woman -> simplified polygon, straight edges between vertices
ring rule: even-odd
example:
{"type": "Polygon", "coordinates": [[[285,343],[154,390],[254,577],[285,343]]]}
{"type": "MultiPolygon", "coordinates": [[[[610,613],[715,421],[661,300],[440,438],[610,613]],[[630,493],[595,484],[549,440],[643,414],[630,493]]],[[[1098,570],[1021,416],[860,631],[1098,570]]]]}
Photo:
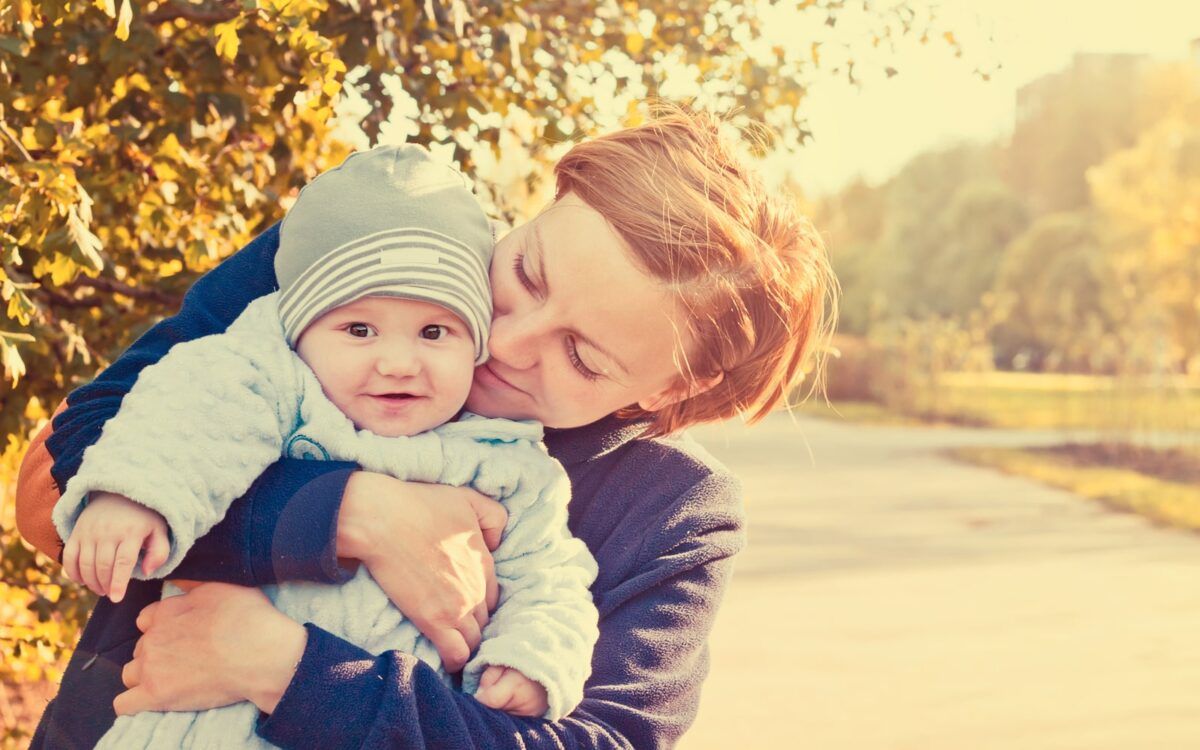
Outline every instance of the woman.
{"type": "MultiPolygon", "coordinates": [[[[443,686],[431,670],[404,653],[372,655],[310,625],[299,625],[274,612],[258,591],[214,582],[173,601],[157,603],[159,583],[138,581],[119,604],[100,602],[32,746],[87,746],[113,722],[112,706],[81,706],[72,695],[113,695],[117,711],[201,709],[251,699],[263,712],[257,732],[281,747],[659,747],[672,745],[693,720],[707,660],[705,642],[737,549],[743,544],[742,513],[736,481],[697,445],[675,434],[689,425],[734,415],[763,416],[789,392],[829,325],[825,306],[835,287],[819,237],[786,204],[770,196],[730,153],[711,118],[673,110],[645,125],[579,144],[556,166],[556,201],[536,218],[499,241],[490,271],[495,305],[489,362],[478,368],[467,407],[499,416],[538,419],[547,426],[547,447],[572,480],[571,531],[586,543],[601,567],[594,589],[601,630],[583,705],[559,723],[516,719],[443,686]]],[[[449,665],[461,664],[478,639],[494,589],[488,552],[505,520],[497,505],[463,490],[405,483],[344,464],[282,460],[270,469],[178,569],[181,577],[253,586],[284,580],[340,581],[358,563],[365,564],[393,600],[436,644],[449,665]]],[[[222,330],[253,299],[274,289],[271,259],[279,239],[274,227],[195,284],[178,315],[157,325],[91,384],[75,391],[27,455],[18,489],[18,521],[24,536],[52,555],[60,550],[48,518],[54,498],[139,372],[176,342],[222,330]]],[[[86,580],[104,560],[74,560],[71,572],[86,580]]]]}

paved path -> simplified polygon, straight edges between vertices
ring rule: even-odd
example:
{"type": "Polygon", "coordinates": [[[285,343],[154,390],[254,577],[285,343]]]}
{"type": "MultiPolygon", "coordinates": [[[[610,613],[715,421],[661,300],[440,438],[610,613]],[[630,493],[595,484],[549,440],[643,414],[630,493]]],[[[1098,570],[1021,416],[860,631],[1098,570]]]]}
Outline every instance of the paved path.
{"type": "Polygon", "coordinates": [[[943,459],[937,450],[958,445],[1046,442],[1048,436],[953,429],[873,428],[777,416],[749,430],[729,423],[697,431],[697,437],[744,480],[750,520],[750,546],[743,554],[711,641],[713,664],[696,725],[681,744],[682,750],[773,748],[833,750],[1196,750],[1200,747],[1200,535],[1165,529],[1062,492],[943,459]]]}

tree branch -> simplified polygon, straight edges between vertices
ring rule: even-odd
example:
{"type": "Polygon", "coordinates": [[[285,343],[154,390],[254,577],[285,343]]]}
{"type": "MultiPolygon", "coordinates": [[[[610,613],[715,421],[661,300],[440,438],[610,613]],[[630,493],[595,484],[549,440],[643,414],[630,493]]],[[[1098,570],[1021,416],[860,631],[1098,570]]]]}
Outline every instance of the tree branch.
{"type": "Polygon", "coordinates": [[[151,289],[143,289],[130,286],[114,280],[103,278],[92,278],[84,276],[79,278],[64,287],[69,291],[79,287],[84,287],[99,291],[119,294],[136,299],[155,302],[167,306],[177,308],[182,301],[179,297],[151,289]]]}
{"type": "Polygon", "coordinates": [[[103,300],[94,295],[81,299],[74,298],[57,292],[48,288],[43,287],[32,291],[34,291],[35,295],[43,297],[50,306],[58,308],[68,308],[72,309],[87,308],[95,308],[103,305],[103,300]]]}
{"type": "Polygon", "coordinates": [[[32,162],[34,159],[21,143],[1,121],[0,123],[0,132],[18,151],[27,162],[32,162]]]}
{"type": "Polygon", "coordinates": [[[170,2],[162,4],[154,11],[144,16],[145,22],[152,25],[157,25],[181,18],[200,25],[211,26],[231,20],[239,15],[241,11],[237,4],[224,0],[219,7],[215,8],[170,2]]]}

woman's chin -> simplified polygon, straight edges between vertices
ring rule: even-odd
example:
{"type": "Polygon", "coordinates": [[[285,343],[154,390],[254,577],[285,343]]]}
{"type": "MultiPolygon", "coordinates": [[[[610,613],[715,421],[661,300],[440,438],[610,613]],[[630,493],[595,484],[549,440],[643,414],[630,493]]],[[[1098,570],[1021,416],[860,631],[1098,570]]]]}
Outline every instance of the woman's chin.
{"type": "Polygon", "coordinates": [[[472,387],[465,404],[465,410],[486,417],[519,420],[539,419],[537,415],[528,403],[517,403],[515,399],[505,398],[500,394],[496,394],[485,387],[476,384],[472,387]]]}

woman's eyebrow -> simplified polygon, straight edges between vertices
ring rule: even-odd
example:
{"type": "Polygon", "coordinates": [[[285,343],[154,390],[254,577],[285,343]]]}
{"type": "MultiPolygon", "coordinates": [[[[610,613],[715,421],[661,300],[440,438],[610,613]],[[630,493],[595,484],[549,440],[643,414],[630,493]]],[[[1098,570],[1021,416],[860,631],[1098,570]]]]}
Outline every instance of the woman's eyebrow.
{"type": "MultiPolygon", "coordinates": [[[[540,279],[542,286],[542,293],[545,298],[550,296],[550,285],[546,265],[546,256],[539,226],[533,223],[534,251],[532,260],[537,269],[536,276],[540,279]]],[[[595,350],[612,363],[623,373],[627,376],[630,374],[627,366],[609,351],[600,345],[596,341],[577,329],[572,328],[572,332],[578,341],[595,350]]]]}

